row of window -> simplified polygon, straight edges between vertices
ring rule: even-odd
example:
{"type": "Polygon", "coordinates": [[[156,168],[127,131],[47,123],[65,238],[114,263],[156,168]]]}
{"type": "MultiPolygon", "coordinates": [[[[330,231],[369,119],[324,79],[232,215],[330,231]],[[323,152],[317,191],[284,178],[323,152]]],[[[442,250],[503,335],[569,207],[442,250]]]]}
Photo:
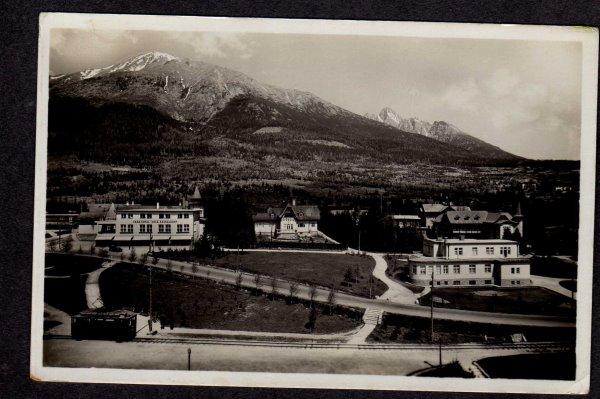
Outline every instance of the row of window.
{"type": "MultiPolygon", "coordinates": [[[[461,265],[437,265],[435,267],[435,274],[450,274],[450,267],[452,266],[452,270],[453,274],[461,274],[461,265]]],[[[423,275],[427,274],[431,274],[432,268],[434,266],[422,266],[412,265],[412,274],[419,274],[423,275]]],[[[477,265],[473,264],[468,265],[469,274],[477,274],[477,265]]],[[[492,264],[484,264],[484,273],[492,273],[492,264]]]]}
{"type": "MultiPolygon", "coordinates": [[[[446,280],[442,281],[438,281],[434,282],[439,286],[444,285],[450,285],[450,281],[446,280]]],[[[453,282],[452,280],[452,285],[456,286],[461,285],[461,281],[459,280],[454,280],[453,282]]],[[[467,285],[476,285],[478,281],[474,280],[469,280],[467,285]]],[[[485,280],[484,283],[487,284],[492,284],[492,280],[485,280]]],[[[433,284],[429,281],[429,285],[433,284]]]]}
{"type": "MultiPolygon", "coordinates": [[[[500,247],[500,254],[504,256],[507,256],[511,254],[511,247],[500,247]]],[[[457,256],[462,256],[464,252],[463,251],[463,247],[455,247],[454,250],[454,254],[457,256]]],[[[485,254],[488,255],[494,255],[495,253],[495,248],[493,247],[485,247],[485,254]]],[[[472,247],[471,249],[472,255],[478,255],[478,247],[472,247]]]]}
{"type": "MultiPolygon", "coordinates": [[[[152,224],[139,224],[139,234],[149,234],[154,232],[152,224]]],[[[120,234],[133,234],[133,224],[120,224],[120,234]]],[[[190,224],[176,224],[176,233],[190,233],[190,224]]],[[[158,224],[158,233],[170,233],[172,232],[170,224],[158,224]]]]}
{"type": "MultiPolygon", "coordinates": [[[[134,213],[123,213],[119,214],[121,219],[133,219],[135,215],[134,213]]],[[[139,219],[151,219],[153,218],[153,214],[151,213],[143,213],[139,214],[139,219]]],[[[158,216],[159,219],[171,219],[171,213],[159,213],[158,216]]],[[[189,213],[180,213],[175,216],[179,219],[187,219],[191,216],[190,215],[189,213]]],[[[202,212],[200,212],[200,216],[202,217],[202,212]]]]}

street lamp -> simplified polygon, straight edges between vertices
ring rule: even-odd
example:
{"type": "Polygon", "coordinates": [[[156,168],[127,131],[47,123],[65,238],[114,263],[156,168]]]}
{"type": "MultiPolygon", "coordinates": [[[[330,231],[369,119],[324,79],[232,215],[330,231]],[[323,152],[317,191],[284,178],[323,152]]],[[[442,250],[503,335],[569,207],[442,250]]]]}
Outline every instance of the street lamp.
{"type": "Polygon", "coordinates": [[[361,236],[360,223],[360,219],[361,213],[360,215],[360,210],[355,210],[354,219],[355,224],[358,230],[358,251],[360,255],[361,249],[361,236]]]}

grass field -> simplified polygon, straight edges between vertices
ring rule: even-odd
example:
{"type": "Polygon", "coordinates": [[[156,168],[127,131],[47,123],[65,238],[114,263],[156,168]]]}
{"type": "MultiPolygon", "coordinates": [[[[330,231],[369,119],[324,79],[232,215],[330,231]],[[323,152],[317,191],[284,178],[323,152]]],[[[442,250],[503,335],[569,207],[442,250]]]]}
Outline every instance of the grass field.
{"type": "Polygon", "coordinates": [[[544,257],[536,256],[531,259],[531,274],[550,277],[563,278],[568,279],[577,278],[577,264],[555,257],[544,257]]]}
{"type": "Polygon", "coordinates": [[[508,378],[531,379],[568,380],[575,380],[575,355],[572,351],[567,353],[526,354],[520,355],[494,357],[484,358],[476,362],[489,374],[491,378],[508,378]]]}
{"type": "MultiPolygon", "coordinates": [[[[463,288],[435,288],[433,296],[444,300],[444,303],[434,301],[434,306],[477,311],[487,311],[505,313],[534,314],[562,316],[568,316],[573,314],[574,302],[569,298],[541,287],[505,288],[488,287],[484,288],[463,288]]],[[[431,292],[419,299],[420,305],[430,305],[431,292]]]]}
{"type": "MultiPolygon", "coordinates": [[[[436,339],[441,338],[442,342],[447,344],[475,342],[479,343],[488,342],[505,342],[511,334],[522,333],[529,342],[554,341],[575,342],[575,328],[551,328],[503,325],[498,325],[434,319],[434,328],[436,339]]],[[[430,343],[430,319],[424,318],[389,314],[385,313],[382,324],[378,325],[368,338],[369,342],[396,343],[430,343]]]]}
{"type": "Polygon", "coordinates": [[[44,302],[71,315],[79,312],[87,308],[84,289],[88,273],[101,267],[103,260],[99,258],[61,254],[46,254],[45,261],[45,275],[49,277],[44,278],[44,302]]]}
{"type": "Polygon", "coordinates": [[[457,361],[451,363],[445,364],[440,367],[433,367],[430,369],[418,373],[418,376],[427,377],[440,377],[463,378],[474,378],[473,374],[464,370],[457,361]]]}
{"type": "Polygon", "coordinates": [[[104,259],[86,256],[81,256],[69,254],[53,253],[49,253],[45,255],[45,275],[50,276],[59,276],[75,274],[82,274],[91,272],[101,267],[104,259]]]}
{"type": "MultiPolygon", "coordinates": [[[[252,331],[304,333],[310,332],[307,326],[310,314],[309,307],[302,303],[287,304],[283,299],[270,299],[264,296],[256,296],[245,290],[238,290],[231,286],[204,279],[190,279],[174,274],[155,272],[153,276],[153,313],[158,315],[164,325],[181,327],[252,331]]],[[[147,315],[149,302],[148,275],[137,266],[121,263],[103,272],[100,277],[100,288],[105,306],[110,309],[119,308],[129,308],[147,315]]],[[[350,330],[361,324],[361,312],[343,311],[340,307],[333,315],[325,314],[324,307],[317,306],[317,316],[313,333],[330,333],[350,330]]]]}
{"type": "MultiPolygon", "coordinates": [[[[312,253],[258,252],[246,252],[241,254],[231,253],[214,261],[216,266],[226,267],[241,270],[328,287],[333,284],[337,289],[365,297],[369,297],[369,278],[376,263],[371,257],[343,254],[312,253]],[[345,281],[344,275],[350,270],[352,277],[349,281],[345,281]]],[[[387,285],[373,277],[372,290],[372,296],[380,295],[387,290],[387,285]]]]}

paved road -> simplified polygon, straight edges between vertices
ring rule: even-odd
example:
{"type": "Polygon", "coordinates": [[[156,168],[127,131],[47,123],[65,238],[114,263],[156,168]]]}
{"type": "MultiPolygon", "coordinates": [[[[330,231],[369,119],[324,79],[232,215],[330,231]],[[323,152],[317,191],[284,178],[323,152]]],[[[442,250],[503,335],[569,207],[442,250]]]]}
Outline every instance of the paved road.
{"type": "MultiPolygon", "coordinates": [[[[509,325],[523,325],[545,327],[575,327],[574,321],[552,316],[508,314],[487,312],[481,312],[442,308],[435,308],[434,317],[438,319],[509,325]]],[[[334,297],[334,303],[345,306],[365,309],[368,307],[395,314],[422,317],[429,317],[430,311],[428,307],[412,304],[396,303],[382,299],[370,299],[336,291],[334,297]]],[[[254,280],[255,274],[237,272],[233,270],[218,268],[207,265],[196,265],[196,273],[193,273],[193,265],[186,262],[172,261],[171,263],[174,271],[189,275],[195,275],[235,285],[239,275],[241,274],[241,286],[252,288],[257,287],[254,280]]],[[[302,299],[310,299],[310,286],[303,284],[297,284],[297,290],[295,296],[302,299]]],[[[323,288],[317,288],[314,300],[327,303],[330,290],[323,288]]],[[[288,281],[277,279],[275,286],[278,293],[289,294],[290,285],[288,281]]],[[[266,292],[271,292],[270,280],[266,275],[262,277],[260,289],[266,292]]],[[[153,267],[165,268],[167,263],[166,259],[162,259],[153,267]]],[[[119,259],[118,255],[114,255],[114,259],[119,259]]]]}
{"type": "MultiPolygon", "coordinates": [[[[405,375],[438,363],[438,348],[434,346],[419,346],[411,345],[404,348],[350,348],[291,346],[244,345],[223,343],[196,343],[185,341],[180,343],[132,342],[117,343],[110,341],[79,341],[68,339],[49,339],[44,341],[44,362],[46,366],[67,367],[96,367],[183,370],[187,368],[187,347],[191,348],[192,370],[254,371],[273,372],[335,373],[348,374],[405,375]]],[[[548,349],[522,348],[517,347],[501,349],[470,345],[465,347],[457,346],[443,348],[442,359],[444,363],[454,360],[468,366],[475,360],[485,357],[537,352],[548,352],[548,349]]]]}
{"type": "Polygon", "coordinates": [[[548,289],[570,298],[577,299],[577,293],[570,290],[560,285],[560,281],[569,280],[564,278],[555,278],[535,275],[531,275],[532,285],[539,286],[548,289]]]}

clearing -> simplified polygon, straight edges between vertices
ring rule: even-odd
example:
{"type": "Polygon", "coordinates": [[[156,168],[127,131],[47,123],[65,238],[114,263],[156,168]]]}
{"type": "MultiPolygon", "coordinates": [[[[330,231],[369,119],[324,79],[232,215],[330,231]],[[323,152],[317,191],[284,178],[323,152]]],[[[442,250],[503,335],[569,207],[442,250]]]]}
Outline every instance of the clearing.
{"type": "Polygon", "coordinates": [[[364,297],[374,297],[382,294],[387,290],[387,286],[377,278],[370,279],[376,262],[369,256],[342,254],[260,251],[256,252],[230,253],[214,261],[215,266],[231,268],[291,280],[328,287],[333,284],[336,289],[364,297]]]}
{"type": "MultiPolygon", "coordinates": [[[[434,300],[434,307],[441,307],[468,310],[506,313],[533,314],[559,316],[569,316],[574,314],[575,302],[571,299],[547,289],[539,287],[505,288],[490,287],[480,288],[434,288],[433,293],[434,297],[439,299],[434,300]]],[[[432,293],[429,293],[419,299],[420,304],[429,306],[432,293]]]]}
{"type": "MultiPolygon", "coordinates": [[[[206,329],[276,332],[305,333],[311,332],[308,326],[310,311],[308,304],[296,302],[289,304],[282,298],[268,298],[262,295],[258,296],[248,291],[202,278],[191,279],[177,274],[157,270],[153,272],[152,297],[152,309],[164,326],[170,326],[206,329]]],[[[120,263],[100,274],[100,288],[104,304],[108,309],[121,308],[129,308],[141,313],[147,313],[149,301],[149,273],[140,266],[126,263],[120,263]]],[[[339,307],[333,310],[333,314],[328,314],[324,306],[316,305],[317,315],[313,332],[321,334],[347,331],[361,325],[362,312],[339,307]]]]}

